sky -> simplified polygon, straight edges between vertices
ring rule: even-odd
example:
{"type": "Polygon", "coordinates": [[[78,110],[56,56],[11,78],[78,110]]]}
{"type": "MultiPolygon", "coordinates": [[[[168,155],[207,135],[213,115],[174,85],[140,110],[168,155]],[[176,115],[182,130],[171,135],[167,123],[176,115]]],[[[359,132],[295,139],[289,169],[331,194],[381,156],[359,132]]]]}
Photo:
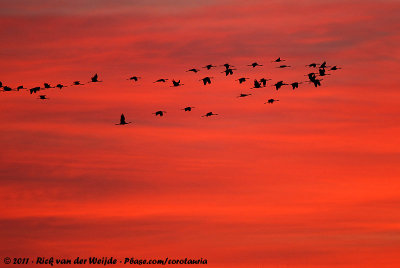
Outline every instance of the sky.
{"type": "Polygon", "coordinates": [[[400,229],[400,157],[399,128],[400,38],[400,2],[387,0],[346,1],[286,0],[212,1],[154,0],[148,1],[0,0],[0,82],[11,87],[22,85],[29,89],[44,83],[70,85],[75,79],[86,83],[96,72],[103,82],[43,91],[49,99],[44,101],[26,91],[0,93],[0,263],[4,257],[76,257],[107,256],[145,258],[206,258],[208,267],[341,267],[399,267],[400,229]],[[303,82],[296,91],[286,86],[277,92],[271,85],[277,81],[305,81],[309,63],[324,61],[342,68],[323,78],[321,88],[303,82]],[[253,79],[272,78],[266,88],[251,89],[253,79]],[[222,73],[224,62],[236,65],[234,74],[227,77],[222,73]],[[272,61],[280,56],[291,68],[279,69],[272,61]],[[121,112],[132,124],[117,126],[121,112]],[[211,85],[204,86],[198,80],[206,76],[213,77],[211,85]],[[172,79],[181,80],[184,85],[176,88],[170,87],[172,79]],[[243,76],[251,79],[241,85],[235,80],[243,76]],[[167,111],[164,117],[153,116],[158,109],[167,111]],[[126,79],[134,74],[141,77],[137,83],[126,79]],[[165,84],[152,83],[159,78],[171,79],[165,84]],[[219,65],[210,71],[200,67],[208,64],[219,65]],[[246,65],[256,61],[264,66],[253,68],[246,65]],[[269,98],[280,99],[274,104],[263,104],[269,98]],[[198,74],[184,72],[192,68],[202,69],[198,74]],[[248,98],[236,98],[240,93],[253,93],[248,98]],[[211,111],[219,115],[206,118],[201,116],[211,111]],[[185,106],[195,106],[191,112],[181,111],[185,106]]]}

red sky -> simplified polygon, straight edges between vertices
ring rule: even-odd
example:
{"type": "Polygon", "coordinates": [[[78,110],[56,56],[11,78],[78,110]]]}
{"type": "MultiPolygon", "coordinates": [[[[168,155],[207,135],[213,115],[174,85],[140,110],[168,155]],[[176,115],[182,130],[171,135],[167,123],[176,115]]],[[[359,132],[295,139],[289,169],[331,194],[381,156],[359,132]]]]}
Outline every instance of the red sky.
{"type": "Polygon", "coordinates": [[[399,27],[400,2],[396,1],[293,1],[182,1],[75,0],[51,1],[20,0],[0,2],[0,80],[4,85],[32,87],[41,86],[44,82],[69,84],[76,80],[87,81],[97,72],[103,83],[46,91],[49,101],[41,101],[27,92],[0,92],[0,257],[72,256],[107,256],[145,258],[207,258],[210,267],[399,267],[400,231],[400,158],[399,27]],[[269,77],[274,82],[304,80],[308,63],[325,61],[344,68],[323,79],[320,89],[304,83],[294,92],[287,86],[277,92],[272,86],[250,91],[251,81],[241,85],[234,80],[242,76],[253,78],[269,77]],[[231,78],[221,74],[223,67],[194,74],[184,71],[211,63],[219,65],[228,62],[238,67],[231,78]],[[185,85],[177,88],[151,82],[163,77],[181,79],[185,85]],[[283,57],[291,69],[277,69],[271,60],[283,57]],[[115,126],[122,111],[133,125],[115,126]],[[197,79],[213,75],[213,83],[205,87],[197,79]],[[126,80],[132,74],[143,77],[137,84],[126,80]],[[167,110],[166,116],[157,119],[152,113],[158,110],[167,110]],[[254,70],[246,66],[255,61],[265,65],[254,70]],[[179,110],[188,105],[197,107],[189,114],[179,110]],[[281,100],[273,105],[263,105],[269,97],[281,100]],[[252,96],[241,99],[235,97],[242,92],[252,92],[252,96]],[[211,111],[220,115],[206,119],[200,116],[211,111]]]}

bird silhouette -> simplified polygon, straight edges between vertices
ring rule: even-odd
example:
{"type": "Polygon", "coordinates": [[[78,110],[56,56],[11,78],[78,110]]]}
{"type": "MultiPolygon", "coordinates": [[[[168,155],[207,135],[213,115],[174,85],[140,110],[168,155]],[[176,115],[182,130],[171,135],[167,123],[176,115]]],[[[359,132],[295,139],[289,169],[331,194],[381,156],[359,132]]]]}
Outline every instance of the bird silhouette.
{"type": "Polygon", "coordinates": [[[278,101],[280,100],[272,99],[268,99],[267,102],[263,103],[265,104],[269,103],[267,104],[272,104],[277,101],[278,101]]]}
{"type": "Polygon", "coordinates": [[[157,111],[152,114],[155,114],[155,116],[160,116],[161,118],[164,114],[165,113],[167,112],[165,111],[160,111],[162,110],[158,111],[157,111]]]}
{"type": "Polygon", "coordinates": [[[200,71],[201,70],[197,69],[193,68],[194,69],[190,69],[185,72],[191,72],[196,73],[200,71]]]}
{"type": "Polygon", "coordinates": [[[142,77],[135,76],[133,76],[127,79],[128,80],[132,80],[136,82],[142,77]]]}
{"type": "Polygon", "coordinates": [[[199,80],[199,81],[203,81],[203,83],[204,85],[211,84],[211,78],[213,77],[206,77],[204,78],[199,80]]]}
{"type": "Polygon", "coordinates": [[[189,111],[189,112],[194,108],[196,107],[194,107],[189,106],[182,109],[183,110],[186,112],[189,111]]]}
{"type": "Polygon", "coordinates": [[[120,119],[120,123],[118,124],[114,124],[117,125],[124,125],[132,123],[133,122],[126,122],[124,114],[121,114],[120,119]]]}
{"type": "Polygon", "coordinates": [[[253,63],[247,66],[252,66],[254,68],[258,66],[264,66],[262,65],[261,65],[256,62],[253,63]]]}
{"type": "Polygon", "coordinates": [[[251,95],[253,94],[248,93],[250,94],[246,94],[242,93],[238,96],[237,97],[237,98],[241,98],[246,97],[251,95]]]}
{"type": "Polygon", "coordinates": [[[235,69],[228,68],[224,71],[220,73],[224,73],[227,75],[225,76],[232,75],[233,75],[233,70],[237,70],[235,69]]]}
{"type": "Polygon", "coordinates": [[[46,89],[53,88],[55,88],[49,85],[51,84],[45,83],[44,83],[44,88],[46,89]]]}
{"type": "Polygon", "coordinates": [[[167,79],[161,78],[163,79],[159,79],[152,83],[159,83],[160,82],[164,83],[169,79],[167,79]]]}
{"type": "Polygon", "coordinates": [[[325,64],[327,64],[325,60],[320,66],[319,68],[323,68],[323,69],[327,67],[327,65],[325,64]]]}
{"type": "Polygon", "coordinates": [[[14,91],[11,87],[5,86],[3,86],[3,90],[1,91],[9,92],[10,91],[14,91]]]}
{"type": "Polygon", "coordinates": [[[326,74],[326,70],[322,68],[320,68],[319,71],[319,76],[325,76],[330,74],[326,74]]]}
{"type": "Polygon", "coordinates": [[[306,65],[306,67],[315,68],[317,67],[317,63],[313,63],[306,65]]]}
{"type": "Polygon", "coordinates": [[[279,62],[286,61],[284,60],[279,57],[280,58],[278,58],[275,60],[271,62],[279,62]]]}
{"type": "Polygon", "coordinates": [[[209,112],[202,116],[203,117],[209,117],[215,115],[219,115],[217,114],[212,113],[214,112],[209,112]]]}
{"type": "Polygon", "coordinates": [[[281,65],[275,68],[288,68],[292,66],[287,65],[281,65]]]}
{"type": "Polygon", "coordinates": [[[227,63],[223,65],[220,66],[224,66],[226,69],[230,69],[230,67],[236,67],[232,65],[231,65],[227,63]]]}
{"type": "Polygon", "coordinates": [[[314,77],[310,79],[311,80],[306,82],[313,83],[315,87],[321,86],[321,81],[324,79],[317,79],[314,75],[314,77]]]}
{"type": "Polygon", "coordinates": [[[60,89],[60,90],[64,87],[68,87],[61,84],[57,84],[56,87],[60,89]]]}
{"type": "Polygon", "coordinates": [[[209,70],[214,67],[217,67],[211,64],[209,64],[201,68],[207,68],[207,70],[209,70]]]}
{"type": "Polygon", "coordinates": [[[39,95],[39,98],[38,99],[44,100],[49,99],[45,96],[47,95],[39,95]]]}
{"type": "Polygon", "coordinates": [[[321,86],[320,80],[321,81],[323,80],[321,79],[314,79],[316,80],[312,81],[315,87],[321,86]]]}
{"type": "Polygon", "coordinates": [[[276,88],[276,90],[278,90],[284,85],[289,85],[287,84],[286,84],[282,81],[278,81],[277,83],[272,86],[275,86],[276,88]]]}
{"type": "Polygon", "coordinates": [[[170,87],[176,87],[184,85],[183,84],[182,85],[179,79],[178,81],[172,80],[173,85],[170,87]]]}
{"type": "Polygon", "coordinates": [[[272,80],[270,79],[262,78],[258,81],[263,85],[264,88],[266,85],[267,81],[272,80]]]}
{"type": "Polygon", "coordinates": [[[103,82],[99,80],[98,79],[98,74],[97,73],[91,78],[91,82],[93,83],[98,82],[103,82]]]}
{"type": "Polygon", "coordinates": [[[315,81],[316,77],[316,74],[314,73],[311,73],[307,74],[308,77],[311,82],[315,81]]]}
{"type": "Polygon", "coordinates": [[[261,83],[257,80],[255,78],[254,83],[254,87],[251,88],[261,88],[261,83]]]}
{"type": "Polygon", "coordinates": [[[79,85],[85,85],[83,84],[79,81],[74,81],[72,85],[76,86],[79,85]]]}
{"type": "Polygon", "coordinates": [[[30,93],[30,94],[35,93],[38,91],[42,90],[41,89],[40,87],[36,87],[29,89],[30,93]]]}
{"type": "Polygon", "coordinates": [[[334,71],[340,69],[343,69],[336,66],[334,66],[329,69],[334,71]]]}
{"type": "Polygon", "coordinates": [[[243,77],[238,79],[235,81],[239,81],[240,85],[241,84],[244,82],[248,79],[250,78],[248,78],[243,77]]]}
{"type": "Polygon", "coordinates": [[[289,85],[291,85],[293,90],[294,90],[299,87],[299,84],[303,83],[301,82],[294,82],[289,85]]]}

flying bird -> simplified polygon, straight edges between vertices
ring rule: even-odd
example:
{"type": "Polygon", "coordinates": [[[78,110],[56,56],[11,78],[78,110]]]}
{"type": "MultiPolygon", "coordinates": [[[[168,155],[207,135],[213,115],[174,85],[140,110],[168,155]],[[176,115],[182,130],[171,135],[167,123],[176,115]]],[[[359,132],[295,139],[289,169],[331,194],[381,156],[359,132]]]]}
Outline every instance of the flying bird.
{"type": "Polygon", "coordinates": [[[275,86],[276,88],[276,90],[278,90],[284,85],[289,85],[287,84],[286,84],[282,81],[278,81],[277,83],[272,86],[275,86]]]}
{"type": "Polygon", "coordinates": [[[317,67],[317,63],[313,63],[306,65],[306,67],[315,68],[317,67]]]}
{"type": "Polygon", "coordinates": [[[172,81],[173,85],[170,87],[176,87],[184,85],[185,84],[181,84],[180,80],[177,81],[173,80],[172,81]]]}
{"type": "Polygon", "coordinates": [[[224,71],[220,73],[224,73],[227,75],[225,76],[232,75],[233,75],[233,70],[237,70],[235,69],[228,68],[224,71]]]}
{"type": "Polygon", "coordinates": [[[30,93],[30,94],[35,93],[38,91],[42,90],[41,89],[40,87],[36,87],[29,89],[30,93]]]}
{"type": "Polygon", "coordinates": [[[240,85],[241,84],[244,82],[248,79],[250,78],[248,78],[243,77],[238,79],[235,81],[239,81],[240,85]]]}
{"type": "Polygon", "coordinates": [[[267,104],[272,104],[277,101],[278,101],[280,100],[272,99],[268,99],[267,102],[263,103],[265,104],[269,103],[267,104]]]}
{"type": "Polygon", "coordinates": [[[321,86],[320,80],[321,81],[323,80],[321,79],[314,79],[316,80],[312,81],[315,87],[321,86]]]}
{"type": "Polygon", "coordinates": [[[136,82],[142,77],[133,76],[127,79],[128,80],[132,80],[136,82]]]}
{"type": "Polygon", "coordinates": [[[64,87],[68,87],[61,84],[57,84],[56,87],[60,89],[60,90],[64,87]]]}
{"type": "Polygon", "coordinates": [[[190,69],[185,72],[191,72],[196,73],[200,71],[201,70],[197,69],[193,68],[194,69],[190,69]]]}
{"type": "Polygon", "coordinates": [[[320,68],[319,71],[319,76],[325,76],[330,74],[326,74],[326,70],[322,68],[320,68]]]}
{"type": "Polygon", "coordinates": [[[204,78],[199,80],[199,81],[203,81],[203,83],[204,85],[211,84],[211,78],[213,77],[206,77],[204,78]]]}
{"type": "Polygon", "coordinates": [[[37,98],[42,100],[49,99],[45,96],[47,95],[39,95],[39,98],[37,98]]]}
{"type": "Polygon", "coordinates": [[[323,68],[323,69],[327,67],[327,65],[325,64],[327,64],[325,60],[320,66],[319,68],[323,68]]]}
{"type": "Polygon", "coordinates": [[[292,66],[286,65],[281,65],[276,68],[287,68],[292,66]]]}
{"type": "Polygon", "coordinates": [[[154,116],[158,116],[162,117],[164,114],[165,113],[167,112],[165,111],[160,111],[162,110],[158,111],[157,111],[154,113],[152,113],[156,115],[154,116]]]}
{"type": "Polygon", "coordinates": [[[237,98],[241,98],[246,97],[251,95],[253,94],[246,94],[242,93],[238,96],[237,97],[237,98]]]}
{"type": "Polygon", "coordinates": [[[183,110],[186,112],[189,111],[189,112],[194,108],[196,107],[194,107],[189,106],[182,109],[183,110]]]}
{"type": "Polygon", "coordinates": [[[201,68],[207,68],[207,70],[209,70],[214,67],[217,67],[211,64],[209,64],[201,68]]]}
{"type": "Polygon", "coordinates": [[[212,113],[214,112],[209,112],[202,116],[203,117],[209,117],[215,115],[219,115],[217,114],[212,113]]]}
{"type": "Polygon", "coordinates": [[[224,66],[226,69],[230,69],[230,67],[236,67],[232,65],[231,65],[227,63],[223,65],[220,66],[224,66]]]}
{"type": "Polygon", "coordinates": [[[159,79],[152,83],[156,83],[161,82],[165,83],[168,79],[167,79],[161,78],[163,79],[159,79]]]}
{"type": "Polygon", "coordinates": [[[261,88],[261,83],[257,80],[255,78],[254,83],[254,87],[251,88],[261,88]]]}
{"type": "Polygon", "coordinates": [[[321,86],[321,81],[324,79],[317,79],[315,76],[309,79],[311,80],[306,82],[313,83],[315,87],[321,86]]]}
{"type": "Polygon", "coordinates": [[[83,84],[79,81],[74,81],[72,85],[85,85],[83,84]]]}
{"type": "Polygon", "coordinates": [[[340,69],[343,69],[336,66],[334,66],[329,69],[334,71],[340,69]]]}
{"type": "Polygon", "coordinates": [[[120,123],[118,124],[114,124],[117,125],[125,125],[133,122],[126,122],[124,114],[121,114],[120,121],[120,123]]]}
{"type": "Polygon", "coordinates": [[[22,89],[27,89],[23,87],[25,86],[21,85],[17,87],[17,91],[21,90],[22,89]]]}
{"type": "Polygon", "coordinates": [[[55,88],[49,85],[51,84],[45,83],[44,83],[44,88],[46,89],[53,88],[55,88]]]}
{"type": "Polygon", "coordinates": [[[311,73],[307,74],[308,77],[311,82],[315,81],[316,77],[316,74],[314,73],[311,73]]]}
{"type": "Polygon", "coordinates": [[[275,60],[271,62],[279,62],[286,61],[284,60],[279,57],[280,58],[278,58],[275,60]]]}
{"type": "Polygon", "coordinates": [[[289,85],[291,85],[293,90],[294,90],[299,87],[299,84],[303,83],[301,82],[294,82],[289,85]]]}
{"type": "Polygon", "coordinates": [[[3,91],[7,92],[12,91],[14,90],[12,88],[7,86],[3,86],[3,91]]]}
{"type": "Polygon", "coordinates": [[[267,81],[272,80],[270,79],[262,78],[258,81],[263,85],[264,88],[266,85],[267,81]]]}
{"type": "Polygon", "coordinates": [[[247,66],[252,66],[254,68],[258,66],[264,66],[262,65],[261,65],[256,62],[253,63],[247,66]]]}
{"type": "Polygon", "coordinates": [[[91,82],[93,83],[98,82],[103,82],[99,80],[98,79],[98,74],[97,73],[91,78],[91,82]]]}

